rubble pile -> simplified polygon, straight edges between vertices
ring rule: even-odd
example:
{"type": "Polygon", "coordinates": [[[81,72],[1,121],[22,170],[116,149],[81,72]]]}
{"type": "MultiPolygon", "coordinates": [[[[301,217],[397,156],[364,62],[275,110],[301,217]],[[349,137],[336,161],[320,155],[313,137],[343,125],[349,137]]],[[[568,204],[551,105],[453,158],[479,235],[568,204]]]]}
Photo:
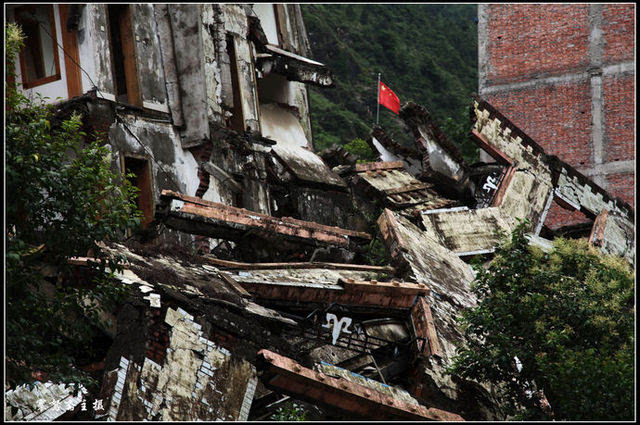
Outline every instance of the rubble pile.
{"type": "MultiPolygon", "coordinates": [[[[469,109],[474,121],[469,135],[495,162],[468,165],[423,107],[409,101],[399,112],[415,143],[411,148],[396,143],[379,127],[373,127],[368,143],[379,155],[378,162],[364,163],[337,147],[317,155],[312,144],[305,84],[330,87],[334,78],[325,66],[306,57],[310,54],[298,5],[246,6],[207,4],[196,8],[189,5],[137,5],[134,14],[155,16],[153,29],[137,19],[135,27],[158,32],[155,59],[166,64],[152,73],[166,84],[165,115],[119,103],[93,93],[66,102],[65,110],[82,109],[86,126],[107,129],[115,165],[124,170],[130,158],[149,160],[150,178],[137,180],[152,206],[143,237],[123,243],[107,243],[103,249],[110,255],[126,258],[124,269],[113,277],[129,289],[127,300],[102,325],[112,344],[105,356],[100,393],[90,396],[102,401],[93,418],[107,420],[253,420],[269,417],[285,400],[294,399],[315,406],[314,415],[323,420],[505,420],[489,386],[450,375],[447,370],[464,338],[456,319],[476,302],[469,286],[475,276],[468,259],[479,255],[489,259],[497,244],[496,231],[513,231],[519,219],[528,219],[531,240],[543,245],[550,243],[540,236],[552,200],[595,220],[589,240],[606,252],[620,255],[635,263],[633,210],[556,157],[547,156],[539,146],[487,102],[476,98],[469,109]],[[379,264],[370,264],[377,248],[379,264]]],[[[6,393],[14,419],[57,419],[64,413],[33,408],[33,392],[17,388],[6,393]]],[[[98,5],[87,5],[84,15],[96,29],[107,18],[98,5]]],[[[94,259],[74,258],[69,263],[81,269],[94,259]]],[[[60,392],[42,399],[68,397],[60,392]]],[[[84,398],[72,402],[74,410],[84,398]]]]}

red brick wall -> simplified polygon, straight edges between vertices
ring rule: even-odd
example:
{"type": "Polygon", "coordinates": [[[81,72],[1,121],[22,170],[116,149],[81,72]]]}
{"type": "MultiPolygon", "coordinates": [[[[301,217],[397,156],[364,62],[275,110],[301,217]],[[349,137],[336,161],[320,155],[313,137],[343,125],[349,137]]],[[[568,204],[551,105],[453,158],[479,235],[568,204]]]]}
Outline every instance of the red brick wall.
{"type": "Polygon", "coordinates": [[[620,173],[607,175],[608,190],[612,195],[620,197],[632,205],[635,197],[635,191],[634,187],[635,173],[620,173]]]}
{"type": "MultiPolygon", "coordinates": [[[[479,26],[479,38],[481,66],[480,94],[544,148],[545,152],[556,155],[585,174],[602,173],[604,168],[620,170],[619,165],[609,163],[635,159],[635,71],[628,66],[634,61],[635,41],[635,4],[494,4],[484,6],[481,18],[485,24],[479,26]],[[597,85],[600,78],[602,83],[601,102],[598,94],[598,85],[592,87],[592,74],[597,85]],[[601,106],[602,120],[594,114],[601,106]],[[592,131],[602,124],[601,133],[592,131]]],[[[597,184],[602,184],[612,195],[621,197],[633,206],[635,200],[634,173],[630,168],[602,177],[593,177],[597,184]]],[[[571,213],[554,204],[547,217],[546,226],[556,228],[586,220],[581,213],[571,213]]]]}
{"type": "Polygon", "coordinates": [[[588,21],[589,5],[547,4],[543,6],[534,4],[501,4],[489,6],[489,36],[490,42],[489,85],[502,84],[529,80],[532,76],[542,75],[549,76],[563,74],[571,69],[576,70],[584,68],[589,64],[588,50],[589,42],[589,25],[588,21]]]}
{"type": "Polygon", "coordinates": [[[605,41],[603,55],[604,62],[608,63],[634,60],[634,44],[630,39],[634,36],[635,30],[635,23],[634,16],[635,4],[605,4],[603,8],[602,30],[605,41]]]}
{"type": "Polygon", "coordinates": [[[635,76],[630,75],[603,78],[604,113],[605,117],[605,136],[606,140],[605,157],[606,161],[612,161],[627,160],[635,158],[635,146],[634,127],[635,119],[634,110],[635,76]]]}
{"type": "Polygon", "coordinates": [[[552,154],[564,159],[571,158],[572,166],[591,166],[593,159],[593,155],[590,144],[591,101],[589,80],[581,82],[542,86],[504,92],[484,96],[487,100],[542,147],[546,153],[552,154]]]}

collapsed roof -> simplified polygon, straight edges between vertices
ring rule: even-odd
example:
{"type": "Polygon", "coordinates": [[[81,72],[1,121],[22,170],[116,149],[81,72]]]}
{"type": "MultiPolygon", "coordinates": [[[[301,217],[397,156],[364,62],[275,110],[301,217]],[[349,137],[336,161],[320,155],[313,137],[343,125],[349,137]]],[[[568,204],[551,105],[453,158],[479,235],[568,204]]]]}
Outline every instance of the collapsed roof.
{"type": "MultiPolygon", "coordinates": [[[[327,417],[377,419],[450,420],[502,418],[487,386],[451,377],[446,370],[464,339],[455,318],[476,302],[469,286],[475,276],[466,258],[493,252],[497,244],[496,231],[512,231],[519,218],[528,218],[531,240],[540,240],[539,234],[552,200],[596,218],[589,240],[608,253],[624,256],[632,265],[635,261],[633,210],[556,157],[547,156],[541,148],[484,100],[475,99],[470,110],[474,119],[470,137],[494,158],[497,164],[469,167],[422,107],[411,103],[403,106],[400,114],[412,131],[417,148],[404,148],[392,141],[381,128],[374,128],[370,142],[387,161],[363,164],[348,163],[331,169],[314,153],[301,144],[285,151],[283,139],[274,146],[274,157],[299,179],[332,185],[353,195],[355,203],[375,205],[377,231],[381,235],[390,263],[380,267],[339,260],[344,257],[328,255],[333,261],[314,261],[319,250],[341,249],[359,260],[373,239],[372,234],[288,217],[277,217],[165,190],[156,211],[156,222],[181,231],[228,241],[249,251],[259,245],[273,262],[246,262],[246,255],[223,260],[211,254],[182,256],[115,244],[105,245],[105,251],[127,258],[125,270],[115,275],[121,284],[131,287],[128,301],[104,330],[115,338],[106,360],[106,371],[100,395],[106,402],[97,417],[119,420],[246,420],[264,416],[274,398],[290,396],[317,405],[327,417]],[[293,165],[300,150],[323,170],[317,173],[293,165]],[[302,261],[280,261],[282,251],[299,254],[302,261]]],[[[80,267],[92,260],[80,257],[70,262],[80,267]]],[[[25,408],[22,417],[36,414],[25,408]]]]}

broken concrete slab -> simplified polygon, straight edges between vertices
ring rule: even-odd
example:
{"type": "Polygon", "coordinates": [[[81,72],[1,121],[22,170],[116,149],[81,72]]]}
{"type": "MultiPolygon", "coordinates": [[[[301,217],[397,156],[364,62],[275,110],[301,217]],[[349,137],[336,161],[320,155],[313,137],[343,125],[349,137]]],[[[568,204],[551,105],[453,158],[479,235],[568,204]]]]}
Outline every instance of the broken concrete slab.
{"type": "Polygon", "coordinates": [[[459,258],[454,252],[445,247],[435,231],[424,231],[398,213],[386,209],[377,221],[384,241],[392,256],[392,263],[404,278],[425,283],[431,289],[430,294],[422,299],[420,305],[415,305],[412,314],[414,333],[426,339],[435,351],[426,355],[418,356],[416,366],[412,369],[416,376],[413,391],[416,396],[430,404],[449,411],[468,412],[473,418],[496,419],[502,417],[491,394],[491,389],[485,386],[463,380],[449,374],[447,369],[456,355],[456,349],[463,343],[464,338],[457,319],[463,310],[476,305],[476,299],[469,286],[475,276],[470,266],[459,258]],[[477,400],[477,405],[469,406],[466,400],[477,400]],[[431,319],[423,302],[427,304],[431,314],[431,319]]]}
{"type": "Polygon", "coordinates": [[[283,162],[287,169],[299,179],[304,182],[326,186],[334,186],[340,188],[346,187],[345,182],[326,165],[318,155],[311,150],[311,144],[308,140],[298,118],[289,110],[277,103],[262,104],[260,108],[262,131],[262,136],[278,141],[272,149],[277,158],[283,162]]]}
{"type": "Polygon", "coordinates": [[[368,139],[368,143],[374,152],[378,152],[380,161],[390,162],[393,161],[402,161],[409,172],[415,177],[421,175],[426,171],[423,167],[421,154],[417,150],[408,148],[396,142],[379,126],[375,125],[372,130],[370,139],[368,139]]]}
{"type": "Polygon", "coordinates": [[[301,399],[313,402],[319,402],[364,418],[380,420],[435,420],[460,421],[464,419],[458,415],[435,408],[428,408],[421,405],[396,398],[390,393],[381,392],[378,388],[371,388],[358,383],[349,381],[343,378],[336,378],[329,376],[324,373],[303,367],[295,361],[265,349],[259,352],[263,361],[259,366],[263,375],[262,379],[268,383],[267,385],[277,390],[301,399]]]}
{"type": "Polygon", "coordinates": [[[425,108],[412,102],[408,102],[400,109],[399,114],[405,123],[409,127],[413,134],[418,152],[422,155],[423,170],[428,171],[424,165],[428,163],[428,168],[432,171],[439,173],[455,182],[460,182],[464,180],[466,176],[467,167],[463,159],[455,145],[451,142],[437,125],[425,108]]]}
{"type": "Polygon", "coordinates": [[[76,385],[58,384],[49,381],[44,383],[37,381],[34,383],[21,385],[11,390],[5,391],[5,401],[9,406],[5,405],[5,421],[54,421],[67,413],[75,410],[83,402],[86,404],[85,398],[88,393],[86,389],[82,386],[78,386],[79,391],[75,395],[76,385]]]}
{"type": "Polygon", "coordinates": [[[356,183],[356,188],[367,194],[371,194],[381,200],[383,205],[396,210],[406,210],[411,214],[419,211],[458,206],[459,201],[441,196],[435,189],[434,184],[419,181],[404,169],[404,164],[400,161],[394,162],[379,162],[356,165],[357,178],[356,183]]]}
{"type": "Polygon", "coordinates": [[[272,45],[266,44],[264,48],[268,54],[263,54],[258,57],[257,64],[265,75],[274,72],[283,75],[289,80],[312,84],[321,87],[332,87],[334,84],[333,76],[331,70],[323,64],[272,45]]]}
{"type": "Polygon", "coordinates": [[[495,231],[510,232],[516,224],[515,220],[506,221],[509,217],[505,217],[497,207],[477,209],[452,208],[436,211],[423,211],[421,216],[426,232],[432,232],[440,240],[443,245],[460,256],[466,256],[493,252],[500,238],[495,231]]]}
{"type": "Polygon", "coordinates": [[[187,232],[213,237],[237,240],[250,232],[258,233],[265,238],[283,238],[292,242],[315,246],[335,246],[348,248],[358,244],[367,243],[371,238],[369,234],[293,219],[288,217],[278,218],[235,207],[196,198],[165,190],[162,194],[162,199],[165,203],[165,210],[163,218],[168,225],[187,232]]]}

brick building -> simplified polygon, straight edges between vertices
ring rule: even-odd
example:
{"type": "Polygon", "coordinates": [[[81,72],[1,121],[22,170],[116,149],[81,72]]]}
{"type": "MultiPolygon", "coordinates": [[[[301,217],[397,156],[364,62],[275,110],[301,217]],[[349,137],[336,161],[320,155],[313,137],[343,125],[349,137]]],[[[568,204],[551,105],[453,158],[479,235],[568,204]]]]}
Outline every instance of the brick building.
{"type": "MultiPolygon", "coordinates": [[[[492,4],[478,6],[479,30],[479,93],[513,121],[548,152],[569,163],[604,189],[634,205],[635,157],[635,4],[629,4],[492,4]]],[[[554,203],[546,222],[547,227],[554,229],[586,220],[580,213],[570,213],[554,203]]]]}

